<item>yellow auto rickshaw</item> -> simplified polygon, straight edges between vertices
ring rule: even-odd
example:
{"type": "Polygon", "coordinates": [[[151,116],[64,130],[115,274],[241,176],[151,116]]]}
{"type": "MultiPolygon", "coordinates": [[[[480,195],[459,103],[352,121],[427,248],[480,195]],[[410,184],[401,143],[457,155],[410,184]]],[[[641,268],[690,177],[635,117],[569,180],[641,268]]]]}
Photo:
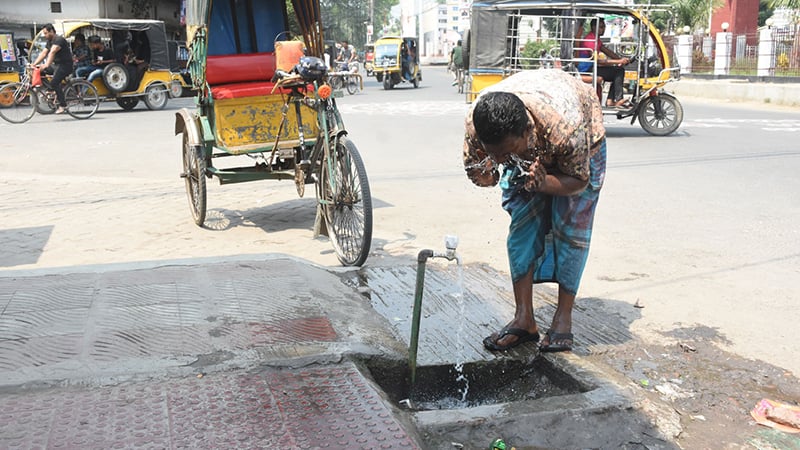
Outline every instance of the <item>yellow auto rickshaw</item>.
{"type": "Polygon", "coordinates": [[[417,37],[383,37],[375,42],[374,74],[378,82],[382,82],[384,89],[388,90],[401,83],[409,81],[416,89],[422,80],[421,70],[419,66],[419,59],[417,37]]]}
{"type": "Polygon", "coordinates": [[[618,119],[631,118],[631,124],[638,120],[644,130],[653,135],[667,135],[677,130],[683,119],[683,107],[674,95],[663,90],[667,84],[678,80],[680,72],[672,57],[672,49],[666,46],[658,30],[648,17],[652,12],[665,10],[663,5],[654,6],[621,4],[602,0],[571,0],[560,2],[545,0],[514,1],[500,0],[486,0],[472,5],[470,29],[467,34],[464,58],[469,61],[469,87],[466,100],[471,102],[481,90],[519,71],[546,68],[559,68],[573,73],[597,89],[604,114],[618,119]],[[631,62],[624,67],[624,93],[629,102],[623,106],[606,106],[606,91],[597,73],[598,61],[603,57],[587,47],[584,37],[593,23],[598,24],[601,18],[606,22],[606,33],[598,38],[618,55],[629,58],[631,62]]]}
{"type": "MultiPolygon", "coordinates": [[[[182,92],[181,80],[171,69],[170,55],[164,23],[157,20],[109,19],[58,20],[54,24],[57,33],[63,35],[70,43],[78,32],[86,36],[99,35],[105,46],[114,52],[115,62],[104,67],[102,76],[93,80],[93,84],[97,90],[101,100],[112,100],[125,110],[132,110],[142,99],[149,110],[164,109],[172,92],[182,92]],[[144,62],[137,65],[129,64],[127,58],[135,51],[144,62]]],[[[46,45],[46,39],[40,31],[34,41],[34,51],[40,51],[46,45]]],[[[31,60],[37,55],[33,54],[31,60]]]]}
{"type": "Polygon", "coordinates": [[[22,66],[17,52],[13,33],[5,31],[0,31],[0,48],[2,55],[0,59],[0,84],[20,81],[20,73],[22,66]]]}

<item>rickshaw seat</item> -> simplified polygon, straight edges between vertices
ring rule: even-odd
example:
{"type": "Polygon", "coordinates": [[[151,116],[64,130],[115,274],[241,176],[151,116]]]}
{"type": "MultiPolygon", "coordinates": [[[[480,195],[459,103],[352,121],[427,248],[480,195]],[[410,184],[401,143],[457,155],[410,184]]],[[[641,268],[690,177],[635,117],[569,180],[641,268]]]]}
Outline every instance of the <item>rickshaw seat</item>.
{"type": "Polygon", "coordinates": [[[276,61],[274,52],[239,54],[208,56],[206,62],[206,80],[211,88],[212,99],[226,99],[270,95],[274,84],[271,80],[275,72],[276,61]]]}

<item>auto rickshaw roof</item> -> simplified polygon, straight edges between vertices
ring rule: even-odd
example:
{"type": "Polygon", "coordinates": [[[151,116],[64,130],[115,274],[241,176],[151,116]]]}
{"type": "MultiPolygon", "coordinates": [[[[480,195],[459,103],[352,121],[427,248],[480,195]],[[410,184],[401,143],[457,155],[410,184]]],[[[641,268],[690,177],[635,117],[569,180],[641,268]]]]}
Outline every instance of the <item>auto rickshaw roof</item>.
{"type": "Polygon", "coordinates": [[[163,21],[142,19],[70,19],[57,20],[53,26],[65,36],[69,36],[77,30],[84,27],[91,27],[113,31],[133,31],[145,33],[149,44],[150,56],[150,68],[154,70],[168,70],[170,66],[167,51],[167,44],[165,26],[163,21]]]}
{"type": "Polygon", "coordinates": [[[603,0],[510,0],[485,0],[472,3],[472,10],[491,10],[500,11],[521,10],[525,11],[536,10],[544,11],[551,10],[578,10],[599,12],[622,13],[629,13],[635,10],[639,10],[666,9],[667,5],[640,5],[624,4],[603,0]]]}

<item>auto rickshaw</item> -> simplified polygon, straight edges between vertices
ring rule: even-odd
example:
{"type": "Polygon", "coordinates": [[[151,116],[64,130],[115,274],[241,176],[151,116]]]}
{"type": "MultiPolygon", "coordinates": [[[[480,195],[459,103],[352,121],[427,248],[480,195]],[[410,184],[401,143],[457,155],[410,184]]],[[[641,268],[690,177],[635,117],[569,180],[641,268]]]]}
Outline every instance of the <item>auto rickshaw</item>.
{"type": "Polygon", "coordinates": [[[592,22],[604,18],[606,22],[606,34],[599,38],[619,55],[632,59],[624,69],[624,91],[631,104],[621,107],[609,107],[604,100],[605,94],[601,83],[598,91],[604,114],[619,119],[631,118],[631,125],[637,120],[645,131],[653,135],[667,135],[677,130],[683,119],[683,107],[674,95],[663,90],[666,85],[679,79],[680,72],[672,57],[672,49],[666,46],[658,30],[647,16],[655,11],[665,11],[664,6],[630,5],[607,2],[603,0],[531,1],[488,0],[473,3],[470,27],[466,41],[465,55],[469,61],[470,87],[467,91],[467,101],[472,101],[481,90],[519,71],[558,67],[571,72],[596,88],[598,87],[597,62],[602,56],[593,53],[585,44],[582,38],[592,22]],[[587,61],[590,69],[585,69],[587,61]]]}
{"type": "MultiPolygon", "coordinates": [[[[106,46],[114,52],[115,62],[104,67],[102,77],[93,80],[93,84],[97,90],[101,100],[112,100],[125,110],[130,110],[136,107],[141,99],[150,110],[163,109],[166,105],[176,77],[170,69],[170,60],[164,22],[155,20],[101,19],[58,20],[54,24],[56,32],[71,41],[78,32],[87,37],[94,35],[100,36],[106,46]],[[146,62],[140,66],[126,63],[126,56],[136,51],[138,57],[146,62]]],[[[46,39],[40,31],[34,41],[34,49],[40,49],[44,47],[46,39]]]]}
{"type": "Polygon", "coordinates": [[[291,0],[296,21],[290,21],[287,1],[263,0],[236,1],[186,0],[186,27],[189,55],[188,68],[196,94],[194,110],[183,108],[176,113],[175,134],[182,137],[183,177],[193,221],[203,227],[206,220],[206,179],[217,178],[221,184],[266,180],[292,180],[299,196],[304,196],[306,184],[314,184],[316,193],[316,215],[314,235],[328,235],[338,258],[343,265],[362,265],[367,258],[372,237],[372,206],[369,185],[361,156],[346,129],[335,100],[337,93],[328,83],[328,67],[325,63],[319,0],[291,0]],[[297,24],[300,30],[290,30],[290,24],[297,24]]]}
{"type": "Polygon", "coordinates": [[[13,33],[5,31],[0,31],[0,50],[2,54],[2,58],[0,58],[0,84],[20,81],[20,72],[22,69],[15,45],[15,41],[13,33]]]}
{"type": "Polygon", "coordinates": [[[419,59],[417,41],[417,37],[384,37],[377,40],[375,45],[374,73],[378,82],[382,82],[384,89],[388,90],[403,82],[410,82],[416,89],[422,80],[421,70],[419,66],[419,59]]]}
{"type": "Polygon", "coordinates": [[[374,70],[375,45],[371,43],[365,44],[364,57],[364,65],[366,72],[367,76],[373,76],[374,70]]]}

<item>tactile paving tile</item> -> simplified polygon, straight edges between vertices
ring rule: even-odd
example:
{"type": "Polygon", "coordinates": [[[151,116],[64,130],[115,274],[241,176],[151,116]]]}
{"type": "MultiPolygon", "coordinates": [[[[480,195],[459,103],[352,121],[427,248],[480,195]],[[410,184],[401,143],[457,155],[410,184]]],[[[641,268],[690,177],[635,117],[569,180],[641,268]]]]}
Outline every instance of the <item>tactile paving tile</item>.
{"type": "Polygon", "coordinates": [[[286,417],[286,426],[295,437],[298,448],[321,448],[344,449],[354,448],[375,449],[407,449],[418,448],[375,391],[354,366],[348,364],[343,366],[269,372],[267,382],[272,389],[278,406],[286,417]]]}
{"type": "Polygon", "coordinates": [[[125,383],[115,386],[88,386],[0,393],[0,448],[46,449],[111,449],[115,448],[234,449],[419,449],[418,445],[395,418],[389,408],[351,362],[338,365],[298,369],[268,369],[257,373],[223,372],[198,377],[125,383]]]}

